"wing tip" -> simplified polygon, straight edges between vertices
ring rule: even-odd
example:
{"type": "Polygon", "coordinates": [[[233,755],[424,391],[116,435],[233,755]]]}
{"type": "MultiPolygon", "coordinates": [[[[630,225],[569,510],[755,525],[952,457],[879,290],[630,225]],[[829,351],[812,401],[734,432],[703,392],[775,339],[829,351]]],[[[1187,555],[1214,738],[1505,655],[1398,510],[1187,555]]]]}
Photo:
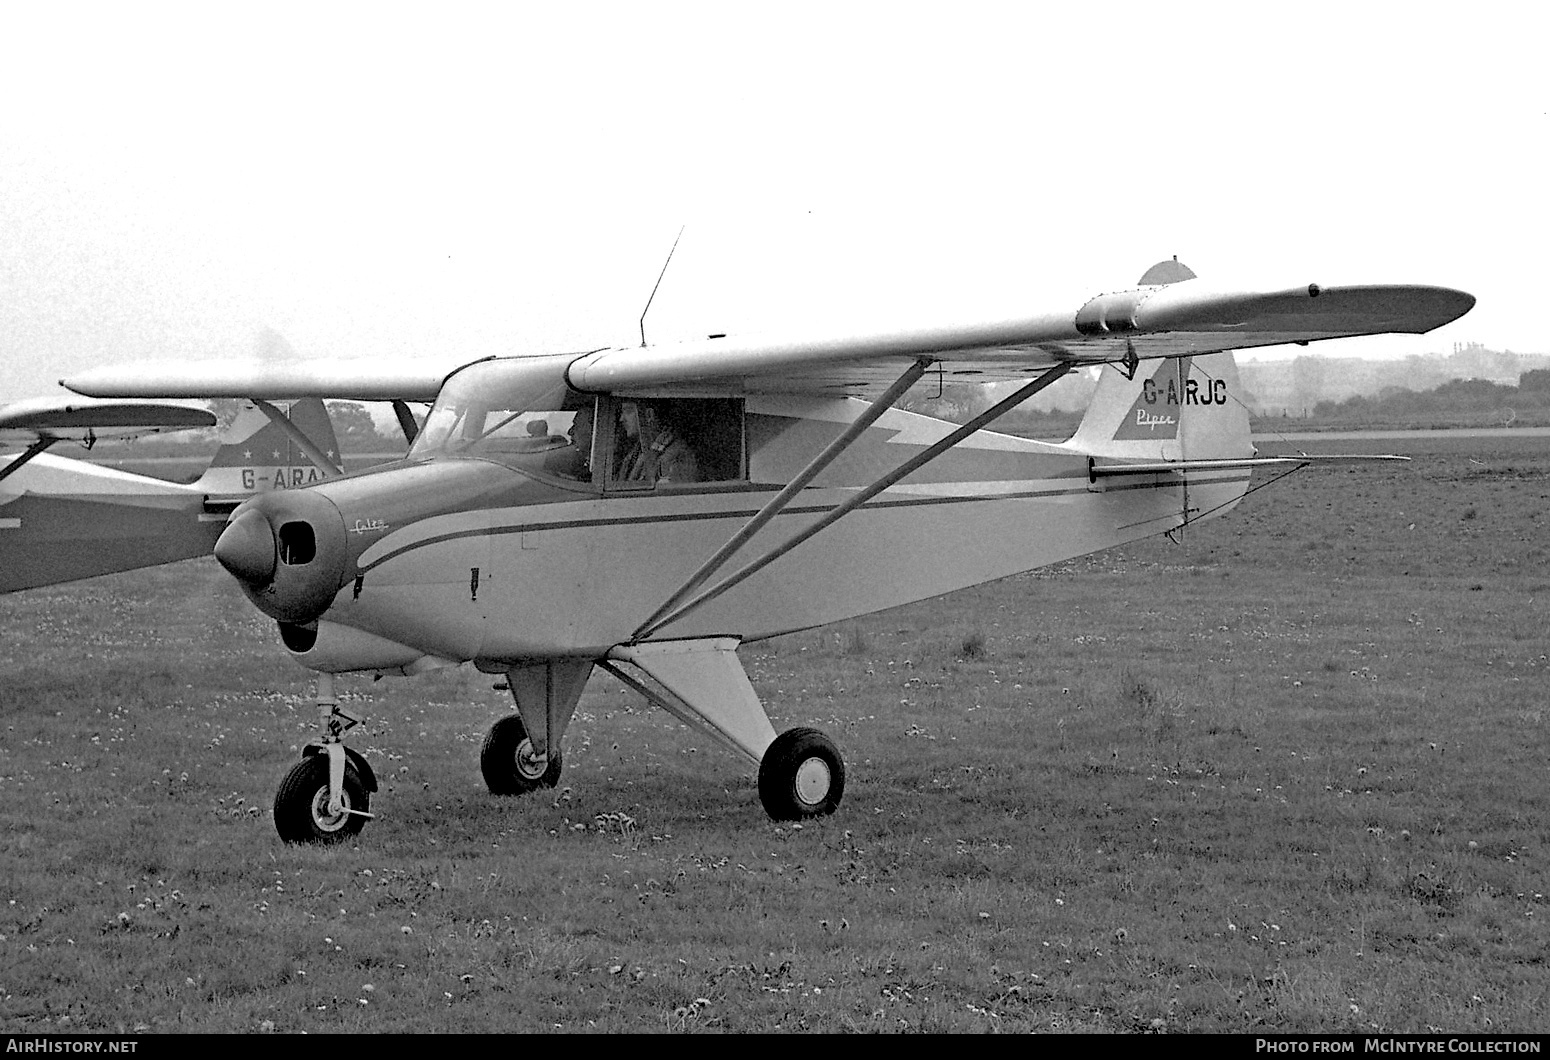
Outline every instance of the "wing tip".
{"type": "Polygon", "coordinates": [[[1393,289],[1403,292],[1401,298],[1407,310],[1414,314],[1413,326],[1401,329],[1408,332],[1418,334],[1425,333],[1455,321],[1467,314],[1477,303],[1476,296],[1461,290],[1447,287],[1418,285],[1393,289]]]}

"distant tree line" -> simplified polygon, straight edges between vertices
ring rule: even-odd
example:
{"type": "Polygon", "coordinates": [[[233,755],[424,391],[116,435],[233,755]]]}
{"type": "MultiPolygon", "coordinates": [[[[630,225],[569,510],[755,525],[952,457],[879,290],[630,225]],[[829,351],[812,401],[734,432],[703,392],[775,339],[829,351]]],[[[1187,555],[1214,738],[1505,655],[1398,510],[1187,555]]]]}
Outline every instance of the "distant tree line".
{"type": "Polygon", "coordinates": [[[1347,426],[1477,426],[1510,424],[1524,425],[1550,423],[1550,368],[1525,371],[1516,387],[1480,379],[1454,379],[1428,390],[1418,391],[1390,386],[1375,396],[1354,396],[1341,401],[1321,401],[1313,407],[1311,419],[1320,424],[1347,426]]]}
{"type": "MultiPolygon", "coordinates": [[[[1396,428],[1550,425],[1550,369],[1524,370],[1516,387],[1480,379],[1453,379],[1423,391],[1390,385],[1374,396],[1354,396],[1340,401],[1326,400],[1313,404],[1307,416],[1297,417],[1299,427],[1396,428]]],[[[1076,431],[1084,410],[1021,408],[1004,415],[990,429],[1037,438],[1066,439],[1076,431]]],[[[948,385],[938,394],[905,402],[906,409],[962,423],[992,402],[982,386],[948,385]]],[[[1285,416],[1269,415],[1254,418],[1255,422],[1280,425],[1285,416]]],[[[1320,366],[1311,361],[1304,374],[1318,373],[1320,366]]],[[[1253,409],[1257,402],[1245,390],[1244,402],[1253,409]]]]}
{"type": "Polygon", "coordinates": [[[1388,386],[1376,397],[1355,396],[1339,402],[1323,401],[1314,406],[1318,416],[1338,417],[1353,413],[1380,412],[1398,414],[1460,410],[1491,410],[1512,407],[1544,407],[1550,404],[1550,370],[1536,370],[1524,374],[1517,387],[1476,379],[1461,379],[1449,381],[1429,390],[1415,391],[1388,386]]]}
{"type": "MultiPolygon", "coordinates": [[[[385,437],[379,432],[373,419],[365,405],[348,401],[327,401],[326,405],[336,436],[345,451],[377,451],[395,446],[402,448],[403,442],[400,436],[385,437]]],[[[209,404],[218,421],[218,430],[225,431],[248,404],[244,399],[213,399],[209,404]]]]}

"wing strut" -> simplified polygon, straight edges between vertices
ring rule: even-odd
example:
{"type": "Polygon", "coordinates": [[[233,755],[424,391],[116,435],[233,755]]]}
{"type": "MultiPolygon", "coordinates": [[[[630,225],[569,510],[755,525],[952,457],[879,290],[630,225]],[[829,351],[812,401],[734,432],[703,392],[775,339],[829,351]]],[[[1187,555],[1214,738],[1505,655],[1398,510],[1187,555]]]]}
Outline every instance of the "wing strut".
{"type": "Polygon", "coordinates": [[[1072,366],[1068,363],[1061,363],[1047,370],[1038,377],[955,430],[900,466],[829,511],[794,536],[697,595],[663,618],[650,622],[634,636],[638,640],[675,621],[725,592],[804,542],[848,513],[942,454],[985,425],[1068,373],[1072,366]]]}
{"type": "Polygon", "coordinates": [[[5,479],[17,471],[36,456],[60,440],[58,437],[46,436],[40,438],[29,446],[24,452],[15,458],[6,466],[0,469],[0,480],[5,479]]]}
{"type": "Polygon", "coordinates": [[[771,520],[789,505],[792,499],[803,489],[918,381],[932,362],[929,358],[919,358],[855,420],[718,550],[695,571],[686,582],[647,618],[633,634],[633,639],[640,639],[662,624],[658,620],[671,611],[727,562],[729,558],[771,520]]]}
{"type": "Polygon", "coordinates": [[[252,399],[252,403],[283,431],[291,442],[297,445],[302,451],[326,477],[336,477],[342,474],[341,467],[324,454],[312,440],[302,431],[279,409],[265,400],[252,399]]]}
{"type": "Polygon", "coordinates": [[[407,403],[402,400],[393,400],[392,405],[393,411],[408,444],[412,446],[419,434],[419,425],[407,403]]]}

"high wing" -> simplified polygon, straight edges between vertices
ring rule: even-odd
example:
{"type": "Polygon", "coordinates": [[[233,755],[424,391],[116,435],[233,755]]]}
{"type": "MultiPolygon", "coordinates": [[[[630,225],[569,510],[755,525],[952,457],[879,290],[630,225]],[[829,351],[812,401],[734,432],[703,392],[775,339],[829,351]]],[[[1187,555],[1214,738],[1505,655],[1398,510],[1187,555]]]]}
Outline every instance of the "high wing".
{"type": "Polygon", "coordinates": [[[433,356],[406,362],[377,358],[299,360],[280,364],[242,360],[220,361],[159,361],[135,362],[89,370],[60,382],[73,392],[96,397],[152,398],[231,398],[276,400],[310,397],[365,401],[433,401],[447,375],[477,358],[433,356]]]}
{"type": "MultiPolygon", "coordinates": [[[[924,322],[917,326],[749,336],[720,336],[689,342],[578,352],[567,373],[570,384],[581,391],[646,394],[731,393],[801,393],[862,396],[879,394],[915,359],[932,360],[943,381],[992,382],[1022,379],[1057,366],[1120,362],[1383,333],[1424,333],[1467,313],[1476,299],[1462,291],[1432,286],[1296,286],[1262,291],[1208,287],[1181,265],[1165,262],[1148,271],[1139,286],[1078,298],[1045,312],[963,323],[924,322]]],[[[62,381],[71,391],[103,397],[205,397],[286,398],[320,396],[366,400],[432,401],[445,377],[472,359],[442,356],[397,365],[377,359],[296,362],[284,365],[221,362],[166,362],[90,370],[62,381]]]]}
{"type": "Polygon", "coordinates": [[[130,401],[103,401],[57,398],[36,398],[0,405],[0,442],[15,444],[36,442],[47,439],[89,442],[102,437],[126,438],[165,431],[215,426],[217,419],[209,410],[201,406],[130,401]]]}
{"type": "Polygon", "coordinates": [[[90,447],[102,437],[130,438],[165,431],[214,426],[217,418],[204,407],[130,401],[112,401],[51,398],[32,399],[0,405],[0,444],[22,444],[28,446],[23,453],[10,457],[0,457],[0,481],[14,475],[50,447],[62,441],[73,440],[90,447]]]}
{"type": "Polygon", "coordinates": [[[880,392],[911,359],[926,357],[938,362],[945,380],[964,382],[1014,381],[1058,366],[1121,362],[1383,333],[1423,333],[1456,319],[1474,306],[1473,296],[1449,288],[1417,286],[1362,286],[1322,288],[1315,284],[1269,292],[1230,291],[1206,288],[1191,280],[1104,294],[1071,311],[966,325],[926,327],[849,335],[723,338],[666,346],[600,351],[580,357],[567,372],[572,386],[583,391],[670,393],[706,388],[739,392],[806,392],[858,396],[880,392]]]}

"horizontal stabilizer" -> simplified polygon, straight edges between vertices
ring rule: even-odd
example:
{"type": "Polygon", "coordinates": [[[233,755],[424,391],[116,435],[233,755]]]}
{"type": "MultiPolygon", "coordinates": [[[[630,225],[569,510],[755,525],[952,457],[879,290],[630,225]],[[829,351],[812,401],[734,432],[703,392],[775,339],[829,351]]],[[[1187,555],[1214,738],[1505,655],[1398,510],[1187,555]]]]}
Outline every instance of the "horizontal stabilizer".
{"type": "Polygon", "coordinates": [[[1092,479],[1127,475],[1250,468],[1266,466],[1303,466],[1315,463],[1388,461],[1395,462],[1408,462],[1411,458],[1397,455],[1358,455],[1350,454],[1310,455],[1305,454],[1234,459],[1213,459],[1126,463],[1100,465],[1093,461],[1089,462],[1089,474],[1092,479]]]}

